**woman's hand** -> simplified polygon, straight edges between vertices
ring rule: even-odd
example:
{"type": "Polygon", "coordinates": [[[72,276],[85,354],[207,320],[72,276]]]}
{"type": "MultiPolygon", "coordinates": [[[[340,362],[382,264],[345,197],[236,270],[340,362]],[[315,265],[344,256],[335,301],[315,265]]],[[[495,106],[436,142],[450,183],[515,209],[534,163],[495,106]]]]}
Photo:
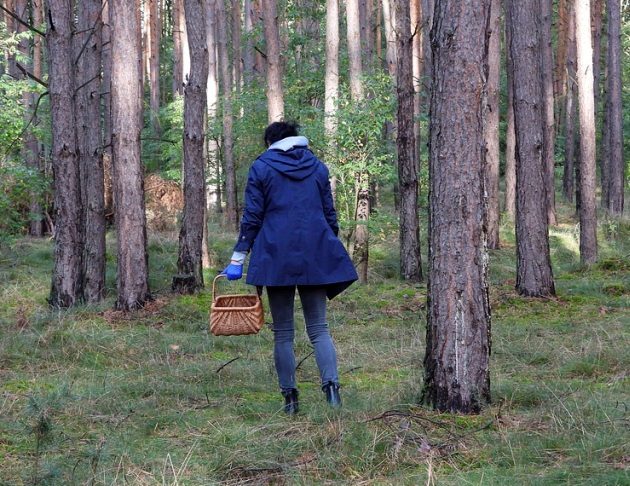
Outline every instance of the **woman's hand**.
{"type": "Polygon", "coordinates": [[[243,267],[244,263],[247,253],[243,252],[234,252],[231,258],[231,263],[220,273],[227,276],[228,280],[237,280],[242,278],[243,271],[243,267]]]}

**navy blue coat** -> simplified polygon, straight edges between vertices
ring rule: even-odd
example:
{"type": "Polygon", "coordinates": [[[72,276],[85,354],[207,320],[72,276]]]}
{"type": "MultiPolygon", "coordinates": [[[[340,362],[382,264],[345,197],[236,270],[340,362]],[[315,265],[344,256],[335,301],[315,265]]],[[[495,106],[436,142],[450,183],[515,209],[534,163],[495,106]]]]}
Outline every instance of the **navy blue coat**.
{"type": "Polygon", "coordinates": [[[270,148],[255,160],[249,171],[245,195],[245,206],[241,224],[239,238],[233,251],[246,252],[252,250],[246,280],[248,284],[259,286],[316,285],[326,286],[328,297],[332,299],[358,278],[353,264],[344,246],[337,236],[339,230],[330,187],[328,168],[305,146],[297,146],[285,151],[270,148]]]}

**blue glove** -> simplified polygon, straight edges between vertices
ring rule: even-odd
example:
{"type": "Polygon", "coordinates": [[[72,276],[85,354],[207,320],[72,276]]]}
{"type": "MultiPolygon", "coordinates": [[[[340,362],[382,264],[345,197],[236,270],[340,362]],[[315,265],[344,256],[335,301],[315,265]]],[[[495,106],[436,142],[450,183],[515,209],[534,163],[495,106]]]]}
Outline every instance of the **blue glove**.
{"type": "Polygon", "coordinates": [[[234,252],[231,258],[231,263],[223,270],[222,274],[227,276],[228,280],[237,280],[242,278],[243,270],[243,266],[247,253],[243,252],[234,252]]]}
{"type": "Polygon", "coordinates": [[[243,264],[238,264],[230,263],[221,274],[226,275],[228,280],[237,280],[242,278],[243,268],[243,264]]]}

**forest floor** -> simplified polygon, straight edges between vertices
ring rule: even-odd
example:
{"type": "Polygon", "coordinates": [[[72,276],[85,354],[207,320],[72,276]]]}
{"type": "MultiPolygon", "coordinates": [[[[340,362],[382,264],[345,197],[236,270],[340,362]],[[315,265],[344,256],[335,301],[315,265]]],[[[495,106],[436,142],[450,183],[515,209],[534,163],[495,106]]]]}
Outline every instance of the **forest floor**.
{"type": "MultiPolygon", "coordinates": [[[[397,280],[397,223],[391,215],[374,217],[371,284],[353,287],[330,303],[330,324],[338,349],[344,406],[338,411],[329,409],[319,388],[317,368],[300,317],[296,344],[301,410],[295,419],[283,415],[273,367],[271,330],[249,337],[213,337],[207,330],[212,270],[206,276],[208,289],[192,297],[169,294],[170,280],[175,271],[178,239],[162,234],[150,236],[150,284],[156,298],[145,310],[127,315],[112,310],[115,278],[113,234],[108,235],[108,301],[97,307],[83,306],[67,312],[50,311],[46,304],[52,266],[52,241],[21,239],[0,252],[0,484],[189,485],[377,484],[382,485],[630,484],[630,223],[614,223],[601,227],[599,264],[587,269],[580,267],[575,219],[568,211],[550,232],[557,297],[545,300],[520,298],[514,291],[515,253],[512,225],[502,225],[503,249],[491,252],[492,355],[491,360],[492,403],[478,417],[441,414],[419,405],[422,382],[426,316],[426,284],[410,285],[397,280]]],[[[210,228],[216,267],[227,260],[235,237],[210,228]]]]}

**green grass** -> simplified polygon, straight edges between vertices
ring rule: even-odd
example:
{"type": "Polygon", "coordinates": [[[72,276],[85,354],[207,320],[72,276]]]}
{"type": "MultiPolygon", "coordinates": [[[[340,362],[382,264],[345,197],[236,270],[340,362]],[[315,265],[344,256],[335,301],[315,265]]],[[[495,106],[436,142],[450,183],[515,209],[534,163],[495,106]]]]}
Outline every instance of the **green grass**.
{"type": "MultiPolygon", "coordinates": [[[[423,369],[426,285],[408,285],[395,279],[397,229],[385,219],[374,241],[370,286],[354,286],[330,303],[329,320],[338,349],[344,407],[339,411],[328,410],[318,384],[318,372],[299,316],[296,348],[302,412],[294,419],[283,415],[273,365],[271,330],[265,328],[257,336],[218,338],[208,335],[207,320],[211,297],[209,289],[195,296],[172,296],[168,292],[176,261],[177,238],[154,234],[150,242],[151,285],[158,300],[131,316],[112,311],[115,281],[115,258],[108,258],[108,300],[100,306],[81,307],[65,312],[51,312],[46,305],[52,266],[52,242],[23,239],[0,255],[0,485],[53,484],[187,484],[435,484],[444,485],[567,484],[630,484],[629,414],[630,228],[626,222],[616,225],[613,240],[600,235],[600,262],[591,268],[580,267],[573,216],[561,212],[559,225],[550,231],[557,298],[545,300],[523,299],[514,292],[514,231],[509,221],[502,224],[503,249],[491,252],[492,352],[492,405],[479,416],[469,417],[437,413],[418,405],[423,369]]],[[[213,225],[213,258],[217,267],[228,258],[234,235],[224,235],[213,225]]],[[[110,254],[115,255],[113,234],[108,236],[110,254]]],[[[216,268],[206,274],[207,285],[216,268]]]]}

